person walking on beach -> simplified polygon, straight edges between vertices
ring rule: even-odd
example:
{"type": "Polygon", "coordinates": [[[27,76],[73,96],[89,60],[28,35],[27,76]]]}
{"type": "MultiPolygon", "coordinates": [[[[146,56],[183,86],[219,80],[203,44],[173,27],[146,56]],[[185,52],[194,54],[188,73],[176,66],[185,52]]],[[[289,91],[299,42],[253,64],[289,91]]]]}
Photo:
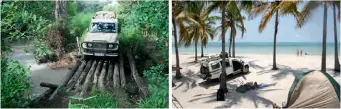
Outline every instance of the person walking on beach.
{"type": "Polygon", "coordinates": [[[301,49],[300,54],[302,57],[303,52],[301,49]]]}
{"type": "Polygon", "coordinates": [[[297,52],[296,53],[298,57],[299,55],[299,50],[297,48],[297,52]]]}

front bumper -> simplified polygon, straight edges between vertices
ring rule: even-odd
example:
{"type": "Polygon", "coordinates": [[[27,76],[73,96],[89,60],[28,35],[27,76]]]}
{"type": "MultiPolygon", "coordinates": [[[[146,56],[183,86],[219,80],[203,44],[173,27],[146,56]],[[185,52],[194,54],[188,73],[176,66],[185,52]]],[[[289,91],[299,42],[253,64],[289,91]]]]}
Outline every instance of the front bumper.
{"type": "Polygon", "coordinates": [[[112,44],[114,43],[105,43],[99,42],[101,43],[96,42],[98,43],[92,42],[84,42],[82,43],[83,47],[83,53],[82,53],[83,55],[94,56],[104,56],[115,57],[119,55],[118,44],[114,45],[117,47],[111,48],[107,47],[109,46],[107,45],[112,44]],[[93,45],[93,47],[88,47],[83,43],[92,43],[93,45]]]}

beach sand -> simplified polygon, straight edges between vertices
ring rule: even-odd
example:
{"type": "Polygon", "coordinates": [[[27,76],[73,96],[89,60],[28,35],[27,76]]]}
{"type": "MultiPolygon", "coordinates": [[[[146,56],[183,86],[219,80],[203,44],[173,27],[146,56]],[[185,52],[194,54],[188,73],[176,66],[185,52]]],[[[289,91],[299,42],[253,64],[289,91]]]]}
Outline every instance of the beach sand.
{"type": "MultiPolygon", "coordinates": [[[[294,79],[294,74],[300,73],[312,70],[320,70],[321,64],[321,56],[308,56],[297,57],[296,54],[277,54],[277,66],[280,70],[271,70],[272,66],[272,54],[267,55],[263,54],[239,54],[235,57],[245,60],[250,66],[250,73],[242,75],[243,74],[232,75],[228,76],[227,87],[230,89],[224,101],[216,101],[216,92],[219,87],[219,81],[215,80],[205,81],[198,77],[198,73],[200,65],[199,63],[194,63],[194,54],[179,53],[181,72],[183,77],[178,80],[174,79],[175,75],[175,71],[173,71],[173,81],[176,85],[172,89],[173,94],[184,108],[272,108],[272,101],[282,107],[282,103],[287,101],[288,92],[294,79]],[[269,84],[276,83],[276,85],[257,90],[249,91],[245,93],[239,93],[235,91],[236,87],[239,86],[241,81],[246,82],[252,82],[257,81],[257,83],[264,83],[269,84]]],[[[334,56],[327,56],[327,72],[340,84],[340,78],[339,73],[334,73],[333,69],[334,67],[334,56]]],[[[173,66],[175,66],[175,54],[172,55],[173,66]]],[[[203,59],[198,52],[198,54],[198,60],[203,59]]],[[[174,104],[172,108],[176,108],[174,104]]]]}

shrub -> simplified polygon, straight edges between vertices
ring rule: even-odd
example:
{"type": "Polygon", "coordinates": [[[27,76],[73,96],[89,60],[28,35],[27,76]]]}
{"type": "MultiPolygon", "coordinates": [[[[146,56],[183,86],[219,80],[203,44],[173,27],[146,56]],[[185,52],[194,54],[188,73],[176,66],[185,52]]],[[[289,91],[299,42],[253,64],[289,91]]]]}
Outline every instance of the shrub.
{"type": "Polygon", "coordinates": [[[30,95],[31,95],[28,90],[30,90],[30,84],[27,82],[29,77],[28,76],[28,72],[29,74],[30,70],[25,68],[21,65],[20,65],[18,61],[14,61],[8,60],[6,56],[2,56],[1,59],[1,107],[12,108],[16,107],[17,108],[27,107],[30,100],[30,95]]]}
{"type": "Polygon", "coordinates": [[[144,75],[148,80],[149,83],[148,88],[150,93],[149,94],[146,98],[140,99],[137,104],[138,104],[140,108],[167,108],[168,106],[168,76],[163,74],[165,73],[164,72],[166,67],[163,65],[158,65],[151,67],[150,70],[146,70],[144,71],[144,75]]]}
{"type": "Polygon", "coordinates": [[[69,102],[69,108],[117,108],[118,106],[117,99],[111,93],[103,91],[93,91],[91,95],[93,95],[93,96],[85,98],[74,96],[69,97],[74,100],[78,100],[78,103],[74,102],[73,103],[71,99],[69,102]]]}

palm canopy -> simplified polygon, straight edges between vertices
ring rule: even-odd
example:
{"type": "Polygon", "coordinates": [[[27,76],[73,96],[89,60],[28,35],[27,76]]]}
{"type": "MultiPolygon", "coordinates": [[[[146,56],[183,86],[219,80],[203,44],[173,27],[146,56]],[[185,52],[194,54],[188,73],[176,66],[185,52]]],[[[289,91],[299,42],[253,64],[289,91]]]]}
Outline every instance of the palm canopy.
{"type": "MultiPolygon", "coordinates": [[[[238,29],[242,32],[242,36],[243,38],[245,31],[246,33],[246,27],[245,29],[243,20],[246,19],[241,15],[241,11],[237,5],[238,4],[234,1],[232,1],[225,7],[226,9],[227,10],[224,18],[226,19],[224,24],[226,31],[229,27],[231,31],[231,34],[230,41],[231,39],[236,37],[237,29],[238,29]]],[[[221,24],[217,29],[217,30],[221,31],[221,24]]]]}
{"type": "Polygon", "coordinates": [[[220,17],[216,16],[209,16],[209,14],[205,9],[206,3],[204,2],[187,2],[183,11],[176,18],[180,28],[180,41],[179,39],[180,44],[185,42],[185,46],[189,46],[192,42],[193,40],[196,44],[200,41],[204,46],[206,46],[209,36],[212,40],[214,37],[215,31],[214,27],[215,23],[215,21],[220,19],[220,17]]]}
{"type": "Polygon", "coordinates": [[[297,1],[273,1],[271,2],[258,2],[251,7],[253,8],[248,8],[247,11],[249,14],[249,18],[253,18],[263,13],[260,24],[258,29],[260,33],[261,32],[265,29],[268,23],[271,19],[276,13],[276,12],[280,12],[278,13],[283,16],[288,15],[293,15],[297,22],[297,27],[301,27],[300,22],[302,18],[301,14],[297,10],[297,4],[301,2],[297,1]]]}
{"type": "Polygon", "coordinates": [[[308,1],[310,2],[306,3],[301,13],[302,14],[302,18],[300,22],[299,21],[300,25],[303,25],[307,23],[310,18],[313,12],[314,13],[317,9],[317,8],[323,5],[330,6],[330,8],[333,4],[334,5],[336,6],[338,11],[338,17],[340,22],[340,1],[308,1]]]}

